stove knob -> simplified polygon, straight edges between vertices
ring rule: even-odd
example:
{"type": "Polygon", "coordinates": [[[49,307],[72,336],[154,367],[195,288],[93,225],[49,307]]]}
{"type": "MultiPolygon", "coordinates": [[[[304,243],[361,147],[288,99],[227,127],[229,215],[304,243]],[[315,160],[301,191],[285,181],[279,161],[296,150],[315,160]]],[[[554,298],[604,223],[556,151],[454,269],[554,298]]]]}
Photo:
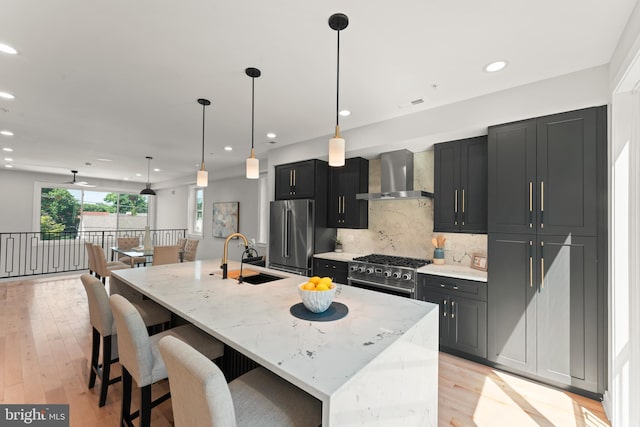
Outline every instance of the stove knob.
{"type": "Polygon", "coordinates": [[[365,268],[364,266],[360,266],[359,268],[358,266],[358,270],[360,273],[364,273],[365,272],[365,268]]]}
{"type": "Polygon", "coordinates": [[[386,270],[383,272],[383,276],[386,278],[389,278],[391,275],[392,274],[390,270],[386,270]]]}
{"type": "Polygon", "coordinates": [[[402,277],[403,279],[409,281],[407,280],[411,280],[411,275],[410,273],[406,273],[402,275],[402,277]]]}
{"type": "Polygon", "coordinates": [[[357,271],[358,269],[359,268],[355,265],[351,265],[353,266],[350,266],[350,271],[353,272],[357,271]]]}
{"type": "Polygon", "coordinates": [[[369,267],[366,269],[366,273],[369,274],[373,274],[374,270],[374,268],[373,267],[369,267]]]}
{"type": "Polygon", "coordinates": [[[401,273],[399,272],[394,272],[393,274],[393,278],[398,279],[401,277],[401,273]]]}

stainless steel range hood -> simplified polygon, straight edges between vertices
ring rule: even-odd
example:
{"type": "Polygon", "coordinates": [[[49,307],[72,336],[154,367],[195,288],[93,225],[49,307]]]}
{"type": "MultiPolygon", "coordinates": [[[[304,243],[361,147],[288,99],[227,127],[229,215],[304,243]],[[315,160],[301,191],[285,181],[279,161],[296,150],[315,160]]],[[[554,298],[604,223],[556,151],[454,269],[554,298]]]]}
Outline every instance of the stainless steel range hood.
{"type": "Polygon", "coordinates": [[[433,198],[433,194],[425,191],[413,189],[414,172],[413,153],[408,150],[405,149],[381,154],[381,193],[361,193],[356,195],[356,199],[373,200],[417,199],[418,198],[433,198]]]}

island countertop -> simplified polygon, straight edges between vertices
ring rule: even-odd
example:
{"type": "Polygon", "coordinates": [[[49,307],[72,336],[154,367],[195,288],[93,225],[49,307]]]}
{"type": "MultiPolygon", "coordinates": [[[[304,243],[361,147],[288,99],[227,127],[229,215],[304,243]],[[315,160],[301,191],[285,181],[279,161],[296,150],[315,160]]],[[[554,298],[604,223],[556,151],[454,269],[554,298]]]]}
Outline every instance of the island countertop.
{"type": "Polygon", "coordinates": [[[240,284],[235,280],[221,278],[219,260],[182,263],[114,271],[111,279],[116,287],[125,284],[147,296],[317,398],[323,402],[323,425],[348,425],[350,420],[359,425],[363,420],[368,425],[391,425],[402,420],[403,425],[437,425],[437,391],[438,307],[430,303],[339,285],[335,300],[347,306],[350,312],[342,319],[326,322],[301,320],[290,314],[290,307],[300,302],[297,286],[307,278],[250,265],[251,270],[263,271],[284,279],[260,285],[240,284]],[[407,413],[407,401],[403,401],[404,408],[394,406],[394,394],[399,393],[419,405],[407,413]],[[383,366],[394,371],[392,375],[380,370],[383,366]],[[375,392],[384,388],[386,393],[375,392]]]}

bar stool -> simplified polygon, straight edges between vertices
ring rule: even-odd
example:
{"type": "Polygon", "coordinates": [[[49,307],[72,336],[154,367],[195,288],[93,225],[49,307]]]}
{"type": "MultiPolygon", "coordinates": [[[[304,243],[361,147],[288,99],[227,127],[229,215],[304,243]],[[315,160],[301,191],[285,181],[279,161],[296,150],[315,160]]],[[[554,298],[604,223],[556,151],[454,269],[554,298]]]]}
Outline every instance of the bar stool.
{"type": "Polygon", "coordinates": [[[159,341],[160,352],[165,363],[169,378],[175,427],[203,427],[252,426],[268,427],[305,426],[316,427],[321,424],[322,412],[321,402],[310,395],[262,367],[254,369],[236,379],[227,385],[224,375],[216,365],[186,343],[168,335],[159,341]]]}
{"type": "Polygon", "coordinates": [[[139,427],[150,427],[151,409],[169,398],[171,394],[165,394],[152,402],[151,395],[151,385],[167,377],[167,371],[158,348],[158,341],[165,336],[173,336],[188,343],[196,348],[207,358],[211,360],[221,357],[224,351],[224,344],[192,325],[184,325],[161,332],[150,337],[139,313],[127,299],[120,295],[112,295],[109,300],[118,330],[117,338],[122,370],[123,389],[121,419],[120,426],[132,426],[132,419],[140,417],[139,427]],[[141,390],[141,397],[140,410],[131,414],[132,380],[136,381],[141,390]]]}
{"type": "MultiPolygon", "coordinates": [[[[116,327],[109,303],[109,299],[106,290],[100,280],[88,274],[84,274],[80,277],[88,298],[90,322],[92,329],[92,347],[90,365],[91,369],[88,388],[92,389],[95,385],[96,377],[100,378],[101,384],[99,403],[99,407],[105,406],[108,386],[120,381],[121,377],[110,379],[110,369],[112,364],[118,361],[118,351],[117,342],[113,345],[116,334],[116,327]],[[100,343],[102,338],[102,364],[99,363],[100,343]]],[[[144,323],[148,328],[170,323],[171,313],[165,309],[149,300],[136,303],[135,307],[140,313],[144,323]]]]}

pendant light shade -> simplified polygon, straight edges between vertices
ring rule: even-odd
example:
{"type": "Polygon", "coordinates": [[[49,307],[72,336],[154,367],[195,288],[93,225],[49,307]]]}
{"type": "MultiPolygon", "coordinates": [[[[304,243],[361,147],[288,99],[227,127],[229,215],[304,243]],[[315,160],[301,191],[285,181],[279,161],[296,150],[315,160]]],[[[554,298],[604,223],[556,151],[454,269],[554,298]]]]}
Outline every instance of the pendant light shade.
{"type": "Polygon", "coordinates": [[[340,13],[331,15],[328,22],[331,29],[335,30],[337,33],[337,74],[336,97],[336,120],[335,133],[334,137],[329,140],[329,165],[333,167],[345,166],[345,155],[346,147],[345,140],[340,136],[339,125],[339,105],[340,61],[340,31],[345,29],[349,23],[348,17],[344,14],[340,13]]]}
{"type": "Polygon", "coordinates": [[[196,185],[199,187],[208,187],[208,173],[205,168],[204,156],[205,140],[205,107],[211,104],[210,100],[205,99],[201,98],[196,101],[203,107],[202,128],[202,153],[200,170],[197,173],[196,185]]]}
{"type": "Polygon", "coordinates": [[[153,158],[149,156],[145,156],[148,161],[148,174],[146,186],[140,193],[142,195],[156,196],[156,192],[152,189],[149,187],[151,187],[150,180],[150,162],[153,158]]]}
{"type": "Polygon", "coordinates": [[[245,72],[252,80],[252,104],[251,127],[251,148],[250,157],[246,159],[246,177],[250,179],[259,179],[259,159],[255,158],[254,143],[254,126],[255,96],[255,78],[260,77],[261,73],[259,69],[255,68],[247,68],[245,72]]]}

